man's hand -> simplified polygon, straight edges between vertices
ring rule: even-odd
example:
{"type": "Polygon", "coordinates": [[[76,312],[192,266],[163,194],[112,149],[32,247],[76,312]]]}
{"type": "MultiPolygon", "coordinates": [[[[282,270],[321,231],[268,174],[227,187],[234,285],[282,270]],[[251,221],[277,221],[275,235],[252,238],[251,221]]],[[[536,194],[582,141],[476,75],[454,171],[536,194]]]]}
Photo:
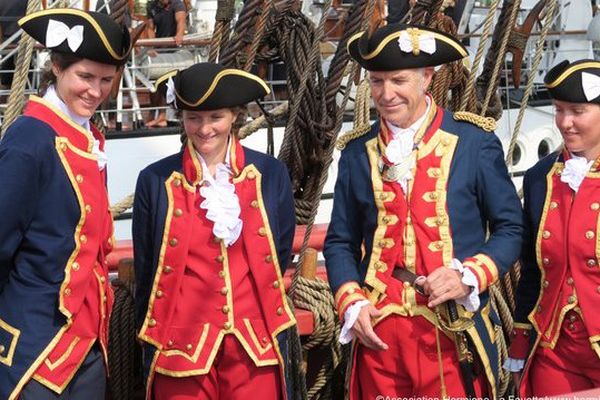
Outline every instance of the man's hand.
{"type": "Polygon", "coordinates": [[[357,319],[352,327],[352,331],[361,344],[373,350],[388,350],[388,345],[385,343],[373,332],[372,319],[379,317],[382,315],[381,311],[377,310],[373,305],[369,304],[361,308],[357,319]]]}
{"type": "Polygon", "coordinates": [[[453,300],[467,296],[472,290],[470,287],[462,283],[462,274],[458,271],[444,267],[439,267],[423,280],[423,283],[417,282],[423,286],[425,293],[429,298],[428,307],[432,308],[449,300],[453,300]]]}

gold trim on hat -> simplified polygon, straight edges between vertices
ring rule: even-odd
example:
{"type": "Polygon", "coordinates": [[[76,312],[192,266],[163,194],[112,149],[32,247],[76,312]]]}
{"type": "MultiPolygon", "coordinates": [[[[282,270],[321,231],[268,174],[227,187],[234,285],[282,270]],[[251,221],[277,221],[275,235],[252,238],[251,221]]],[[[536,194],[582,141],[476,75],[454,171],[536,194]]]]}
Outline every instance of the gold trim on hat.
{"type": "Polygon", "coordinates": [[[255,75],[241,70],[235,69],[225,69],[217,74],[213,80],[211,85],[203,96],[195,103],[190,103],[184,100],[179,94],[176,89],[175,91],[177,98],[183,103],[191,107],[197,107],[205,101],[214,91],[220,80],[224,77],[228,75],[237,75],[253,80],[258,83],[263,87],[266,92],[265,95],[267,95],[272,92],[267,85],[262,79],[255,75]]]}
{"type": "Polygon", "coordinates": [[[587,68],[600,68],[600,62],[595,62],[591,61],[575,65],[573,65],[568,68],[563,72],[553,81],[545,85],[548,89],[555,88],[563,82],[567,78],[572,74],[577,71],[587,68]]]}
{"type": "Polygon", "coordinates": [[[97,22],[89,13],[75,9],[66,9],[50,9],[38,11],[22,18],[18,21],[18,25],[22,28],[22,25],[34,19],[45,16],[60,15],[66,14],[75,15],[85,19],[95,29],[106,49],[114,59],[120,61],[126,58],[129,52],[127,51],[125,55],[119,56],[111,45],[103,31],[97,22]]]}
{"type": "MultiPolygon", "coordinates": [[[[383,39],[374,51],[366,55],[359,54],[365,60],[369,60],[377,56],[389,42],[393,40],[397,40],[400,36],[401,32],[410,30],[415,28],[408,28],[400,31],[397,31],[390,34],[383,39]]],[[[420,29],[420,32],[425,32],[430,34],[434,36],[434,38],[448,44],[454,48],[459,52],[464,59],[468,54],[462,46],[461,46],[455,41],[439,33],[427,30],[420,29]]],[[[352,42],[364,34],[366,32],[362,32],[358,33],[351,37],[348,42],[348,48],[352,42]]]]}

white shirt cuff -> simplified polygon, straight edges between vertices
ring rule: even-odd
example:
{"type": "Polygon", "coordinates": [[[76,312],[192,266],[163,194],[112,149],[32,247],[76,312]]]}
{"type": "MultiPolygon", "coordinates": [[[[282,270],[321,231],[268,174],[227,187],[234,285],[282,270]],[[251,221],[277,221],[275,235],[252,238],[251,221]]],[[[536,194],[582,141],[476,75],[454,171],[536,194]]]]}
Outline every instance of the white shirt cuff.
{"type": "Polygon", "coordinates": [[[525,363],[525,359],[516,359],[508,357],[505,361],[503,365],[503,368],[508,371],[513,372],[520,372],[523,368],[525,363]]]}
{"type": "Polygon", "coordinates": [[[371,303],[367,300],[360,300],[353,304],[347,308],[344,314],[344,321],[345,321],[340,333],[339,341],[341,344],[345,344],[349,343],[354,339],[354,335],[351,330],[362,308],[371,303]]]}
{"type": "Polygon", "coordinates": [[[457,304],[463,306],[467,311],[471,312],[475,312],[480,308],[479,288],[478,281],[475,275],[469,269],[464,267],[462,263],[457,259],[453,259],[450,268],[459,271],[462,275],[461,282],[466,285],[472,288],[470,294],[456,300],[457,304]]]}

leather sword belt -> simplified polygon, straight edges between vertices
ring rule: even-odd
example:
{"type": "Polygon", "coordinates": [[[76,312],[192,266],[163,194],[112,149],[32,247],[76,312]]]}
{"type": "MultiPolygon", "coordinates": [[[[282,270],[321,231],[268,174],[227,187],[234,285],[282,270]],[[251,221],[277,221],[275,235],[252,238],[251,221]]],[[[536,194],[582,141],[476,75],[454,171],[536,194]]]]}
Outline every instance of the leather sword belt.
{"type": "Polygon", "coordinates": [[[404,282],[409,283],[418,293],[422,295],[426,295],[423,286],[415,282],[421,278],[425,278],[424,276],[420,276],[404,268],[405,267],[396,266],[392,272],[392,276],[398,280],[404,282]]]}

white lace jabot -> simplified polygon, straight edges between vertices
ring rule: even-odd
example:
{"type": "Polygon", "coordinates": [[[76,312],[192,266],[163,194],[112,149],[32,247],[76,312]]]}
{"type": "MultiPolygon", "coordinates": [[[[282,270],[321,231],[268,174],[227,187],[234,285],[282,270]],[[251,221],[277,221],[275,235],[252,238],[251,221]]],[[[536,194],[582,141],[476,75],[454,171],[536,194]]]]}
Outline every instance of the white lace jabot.
{"type": "Polygon", "coordinates": [[[584,157],[582,157],[571,154],[571,158],[565,162],[565,167],[560,177],[561,181],[568,184],[575,192],[577,192],[582,182],[593,163],[593,160],[589,161],[584,157]]]}
{"type": "MultiPolygon", "coordinates": [[[[54,85],[49,85],[43,98],[56,107],[63,113],[68,116],[71,120],[84,129],[89,132],[91,132],[89,118],[80,116],[72,112],[68,107],[60,98],[57,93],[54,85]]],[[[92,137],[94,141],[92,152],[92,154],[96,155],[99,170],[103,170],[106,166],[108,160],[105,152],[100,150],[100,142],[96,139],[92,137]]]]}
{"type": "Polygon", "coordinates": [[[215,236],[222,239],[227,247],[235,243],[241,234],[243,223],[240,217],[241,210],[238,197],[236,193],[234,184],[230,182],[231,170],[229,166],[229,151],[225,161],[216,165],[215,177],[212,176],[204,160],[200,154],[196,153],[202,165],[203,175],[203,183],[200,189],[200,194],[205,198],[200,205],[200,208],[207,210],[207,218],[214,223],[213,228],[213,232],[215,236]]]}

